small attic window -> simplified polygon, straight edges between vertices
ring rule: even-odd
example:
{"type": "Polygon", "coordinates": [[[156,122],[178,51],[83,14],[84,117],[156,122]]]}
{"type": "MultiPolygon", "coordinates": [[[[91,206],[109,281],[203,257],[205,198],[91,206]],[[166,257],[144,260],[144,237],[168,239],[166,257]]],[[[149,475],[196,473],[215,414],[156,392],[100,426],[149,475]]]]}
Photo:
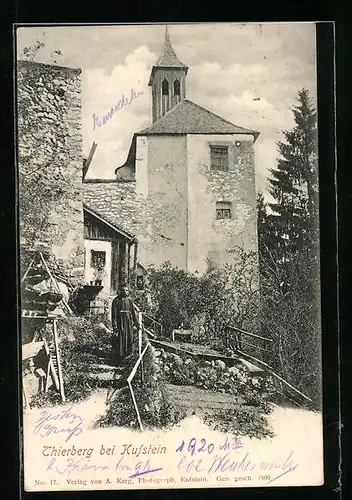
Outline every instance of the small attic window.
{"type": "Polygon", "coordinates": [[[180,82],[177,78],[174,82],[174,95],[179,96],[180,96],[180,82]]]}
{"type": "Polygon", "coordinates": [[[162,95],[169,95],[169,85],[167,80],[165,78],[162,83],[162,95]]]}

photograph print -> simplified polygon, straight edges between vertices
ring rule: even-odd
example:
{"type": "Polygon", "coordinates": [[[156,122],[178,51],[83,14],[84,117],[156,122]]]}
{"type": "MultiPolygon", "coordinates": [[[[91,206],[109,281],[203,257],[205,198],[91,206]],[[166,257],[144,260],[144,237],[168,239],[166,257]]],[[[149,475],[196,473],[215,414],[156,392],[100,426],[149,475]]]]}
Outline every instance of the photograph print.
{"type": "Polygon", "coordinates": [[[316,24],[307,23],[221,23],[122,25],[16,25],[16,135],[19,215],[21,400],[23,417],[23,474],[25,491],[60,491],[299,486],[324,485],[323,467],[317,115],[316,24]]]}

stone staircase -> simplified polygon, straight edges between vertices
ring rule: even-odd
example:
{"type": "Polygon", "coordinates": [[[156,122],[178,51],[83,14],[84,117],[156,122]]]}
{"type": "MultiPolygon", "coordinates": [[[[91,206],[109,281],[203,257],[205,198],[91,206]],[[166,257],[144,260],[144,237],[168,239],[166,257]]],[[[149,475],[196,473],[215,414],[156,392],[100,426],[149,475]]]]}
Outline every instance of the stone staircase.
{"type": "Polygon", "coordinates": [[[89,369],[88,380],[94,382],[97,387],[102,388],[116,388],[123,387],[126,383],[125,369],[124,365],[116,367],[112,363],[109,359],[101,359],[99,363],[93,363],[89,365],[89,369]]]}

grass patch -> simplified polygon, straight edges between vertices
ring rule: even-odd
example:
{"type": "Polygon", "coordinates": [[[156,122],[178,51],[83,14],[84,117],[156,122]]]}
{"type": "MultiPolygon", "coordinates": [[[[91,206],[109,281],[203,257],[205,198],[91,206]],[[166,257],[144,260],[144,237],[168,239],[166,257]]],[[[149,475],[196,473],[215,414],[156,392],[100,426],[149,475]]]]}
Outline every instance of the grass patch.
{"type": "Polygon", "coordinates": [[[222,410],[218,411],[216,414],[209,412],[205,413],[203,420],[209,427],[220,432],[229,433],[239,436],[261,439],[275,436],[269,425],[266,415],[270,410],[259,407],[248,407],[241,405],[232,409],[222,410]]]}

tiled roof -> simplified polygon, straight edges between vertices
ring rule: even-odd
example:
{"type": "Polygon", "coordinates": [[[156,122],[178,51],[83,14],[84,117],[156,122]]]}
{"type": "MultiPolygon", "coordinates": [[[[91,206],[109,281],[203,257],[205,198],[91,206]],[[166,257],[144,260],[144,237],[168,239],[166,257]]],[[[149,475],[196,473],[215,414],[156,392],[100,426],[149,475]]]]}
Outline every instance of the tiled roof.
{"type": "Polygon", "coordinates": [[[138,132],[137,135],[161,135],[184,134],[244,134],[253,135],[255,141],[259,134],[258,132],[240,127],[224,119],[189,100],[183,100],[150,126],[138,132]]]}
{"type": "Polygon", "coordinates": [[[83,184],[83,191],[84,203],[87,206],[108,222],[130,235],[136,235],[141,222],[140,208],[136,199],[135,182],[118,182],[114,180],[90,180],[86,179],[83,184]]]}
{"type": "Polygon", "coordinates": [[[162,52],[157,62],[154,66],[161,67],[187,68],[187,66],[180,61],[175,52],[171,44],[171,42],[168,31],[166,27],[164,44],[162,52]]]}
{"type": "Polygon", "coordinates": [[[85,203],[83,203],[83,209],[89,214],[93,216],[115,231],[129,240],[130,240],[134,239],[134,235],[131,234],[124,230],[120,227],[113,223],[100,213],[99,213],[94,209],[93,209],[85,203]]]}

